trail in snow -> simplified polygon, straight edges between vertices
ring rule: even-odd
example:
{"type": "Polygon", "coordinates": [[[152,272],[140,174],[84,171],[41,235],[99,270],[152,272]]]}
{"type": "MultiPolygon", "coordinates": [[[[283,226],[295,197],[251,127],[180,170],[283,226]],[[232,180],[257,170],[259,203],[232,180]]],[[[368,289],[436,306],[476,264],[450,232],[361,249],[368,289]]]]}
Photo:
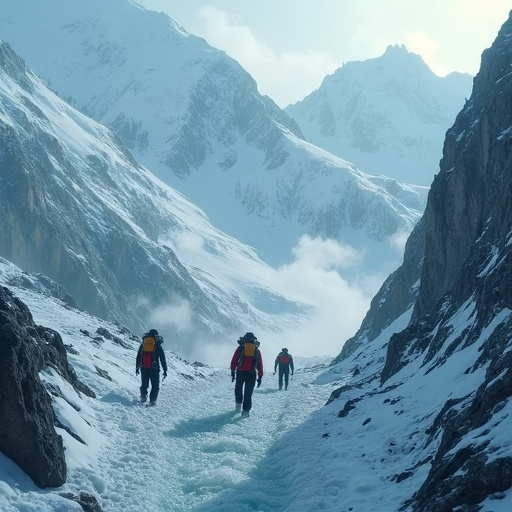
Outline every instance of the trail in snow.
{"type": "Polygon", "coordinates": [[[96,490],[103,496],[105,510],[130,512],[189,511],[277,511],[285,509],[290,499],[282,482],[288,475],[287,459],[281,456],[285,445],[280,445],[280,439],[326,402],[326,389],[310,384],[318,372],[298,368],[288,390],[278,391],[277,376],[265,375],[261,388],[254,390],[251,418],[243,418],[234,411],[234,385],[227,370],[212,370],[210,375],[185,381],[165,382],[162,386],[157,406],[153,408],[144,407],[130,400],[124,393],[104,399],[105,412],[120,430],[115,443],[108,446],[103,454],[101,465],[105,470],[102,487],[96,490]]]}
{"type": "MultiPolygon", "coordinates": [[[[61,396],[54,398],[54,408],[59,421],[70,429],[56,428],[63,439],[68,470],[67,482],[59,489],[39,489],[17,465],[0,454],[0,511],[5,512],[84,512],[79,504],[63,497],[64,493],[86,492],[96,496],[105,512],[229,512],[240,511],[283,512],[294,499],[289,493],[289,478],[301,481],[305,468],[302,454],[307,440],[295,439],[295,434],[306,423],[311,413],[321,408],[329,397],[332,386],[312,384],[330,358],[295,358],[296,371],[287,391],[279,391],[277,377],[267,370],[261,387],[254,391],[251,417],[242,419],[234,410],[234,388],[226,360],[226,369],[191,365],[170,352],[172,339],[164,343],[168,366],[168,379],[162,383],[157,407],[143,407],[138,400],[140,380],[135,374],[135,361],[139,340],[124,336],[117,326],[101,321],[81,311],[68,308],[50,298],[42,301],[40,295],[29,290],[19,288],[15,291],[29,307],[36,322],[59,331],[68,350],[68,358],[81,380],[95,391],[97,398],[80,395],[51,368],[41,373],[41,378],[60,390],[61,396]],[[68,433],[75,432],[83,442],[68,433]]],[[[263,356],[272,359],[276,354],[269,353],[262,347],[263,356]]]]}

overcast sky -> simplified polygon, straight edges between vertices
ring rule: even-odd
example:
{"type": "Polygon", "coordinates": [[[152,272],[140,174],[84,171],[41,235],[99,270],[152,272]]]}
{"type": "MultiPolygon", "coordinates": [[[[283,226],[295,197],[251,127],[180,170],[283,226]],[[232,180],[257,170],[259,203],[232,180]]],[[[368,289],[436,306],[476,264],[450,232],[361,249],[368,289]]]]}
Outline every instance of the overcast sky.
{"type": "Polygon", "coordinates": [[[281,108],[300,100],[320,86],[322,79],[348,61],[363,60],[381,56],[389,44],[404,44],[412,52],[419,54],[436,74],[443,76],[452,71],[466,72],[474,75],[479,70],[481,52],[491,45],[512,7],[512,0],[209,0],[135,0],[148,8],[165,12],[190,33],[203,37],[210,45],[223,50],[238,61],[256,79],[260,93],[270,96],[281,108]]]}
{"type": "Polygon", "coordinates": [[[477,74],[482,51],[491,45],[512,7],[511,0],[211,0],[135,0],[151,9],[165,12],[190,33],[203,37],[211,45],[224,51],[239,62],[256,79],[260,92],[271,97],[281,108],[302,99],[320,86],[323,78],[349,61],[370,59],[382,55],[389,44],[405,44],[410,51],[420,54],[433,71],[441,77],[453,71],[477,74]]]}

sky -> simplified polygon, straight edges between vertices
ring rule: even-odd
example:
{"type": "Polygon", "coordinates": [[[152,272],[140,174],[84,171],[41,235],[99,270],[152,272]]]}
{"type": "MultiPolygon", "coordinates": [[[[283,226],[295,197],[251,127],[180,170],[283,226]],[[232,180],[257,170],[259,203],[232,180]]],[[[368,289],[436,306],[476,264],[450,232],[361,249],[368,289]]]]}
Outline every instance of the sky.
{"type": "MultiPolygon", "coordinates": [[[[330,368],[326,358],[295,358],[295,372],[287,390],[280,391],[272,366],[266,366],[261,387],[255,390],[249,419],[235,412],[233,386],[228,368],[194,367],[174,354],[171,340],[164,340],[169,376],[162,383],[156,407],[146,408],[139,402],[139,378],[134,374],[137,341],[127,337],[114,325],[65,306],[54,298],[12,285],[12,276],[22,273],[11,266],[6,268],[0,263],[0,282],[28,305],[36,323],[59,331],[65,344],[75,349],[67,354],[80,379],[98,395],[95,399],[79,394],[54,371],[47,369],[39,373],[43,381],[61,389],[62,396],[53,398],[53,406],[60,423],[83,439],[84,445],[62,428],[56,427],[65,444],[68,481],[60,488],[40,490],[13,461],[0,454],[0,511],[5,512],[83,512],[79,506],[61,495],[84,491],[96,497],[105,512],[300,512],[339,512],[346,509],[361,512],[392,512],[422,484],[431,463],[424,463],[438,443],[425,443],[426,432],[446,400],[464,396],[481,384],[486,368],[467,373],[466,368],[479,358],[478,342],[457,352],[430,372],[421,371],[422,356],[412,361],[383,389],[372,375],[380,369],[385,351],[384,339],[406,325],[406,315],[395,322],[364,353],[330,368]],[[104,338],[98,346],[85,333],[95,336],[100,327],[125,341],[125,347],[104,338]],[[350,385],[339,398],[326,405],[333,389],[350,385]],[[343,419],[339,414],[349,399],[358,403],[343,419]],[[407,470],[412,474],[398,485],[392,477],[407,470]],[[357,362],[362,373],[354,375],[352,370],[357,362]]],[[[510,454],[510,425],[506,419],[512,412],[510,401],[476,431],[469,432],[459,440],[459,448],[489,441],[494,446],[501,446],[497,456],[510,454]]],[[[510,490],[483,504],[482,512],[511,512],[512,494],[510,490]]],[[[460,333],[470,325],[472,310],[470,306],[454,330],[460,333]]]]}
{"type": "Polygon", "coordinates": [[[217,0],[213,2],[202,0],[136,0],[148,8],[166,13],[189,32],[202,37],[211,45],[224,51],[239,62],[257,81],[260,93],[268,95],[282,108],[303,98],[321,85],[322,79],[349,61],[365,60],[378,57],[384,53],[388,45],[403,44],[412,52],[419,54],[434,72],[440,76],[456,71],[475,75],[479,69],[481,53],[491,45],[512,7],[510,0],[302,0],[261,0],[251,2],[246,0],[217,0]]]}

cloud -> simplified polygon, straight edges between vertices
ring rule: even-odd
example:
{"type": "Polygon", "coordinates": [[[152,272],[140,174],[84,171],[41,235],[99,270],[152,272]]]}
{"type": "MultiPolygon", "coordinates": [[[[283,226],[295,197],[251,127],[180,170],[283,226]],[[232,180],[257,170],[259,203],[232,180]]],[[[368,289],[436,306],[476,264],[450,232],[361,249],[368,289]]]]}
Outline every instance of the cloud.
{"type": "Polygon", "coordinates": [[[137,297],[135,306],[140,318],[147,318],[147,329],[156,328],[162,335],[164,332],[181,333],[190,333],[193,329],[193,324],[194,312],[188,301],[182,299],[172,303],[160,304],[155,306],[152,300],[146,297],[137,297]]]}
{"type": "Polygon", "coordinates": [[[204,241],[202,237],[196,233],[190,232],[183,232],[177,234],[173,237],[169,237],[169,240],[165,241],[172,247],[175,243],[177,249],[184,252],[195,253],[202,251],[204,241]]]}
{"type": "Polygon", "coordinates": [[[323,78],[334,71],[340,65],[324,54],[310,50],[290,52],[276,51],[256,37],[250,29],[241,23],[240,19],[214,7],[205,7],[199,10],[199,15],[205,24],[203,35],[211,46],[224,49],[228,55],[236,60],[257,80],[259,92],[269,96],[282,108],[295,101],[301,100],[312,91],[319,87],[323,78]],[[290,90],[293,90],[293,97],[290,96],[290,90]],[[308,73],[303,73],[306,68],[308,73]]]}
{"type": "Polygon", "coordinates": [[[334,240],[302,236],[293,252],[293,262],[278,268],[278,287],[285,293],[314,305],[317,313],[304,324],[283,339],[282,343],[287,345],[291,352],[302,356],[323,355],[335,356],[339,353],[344,342],[355,334],[367,311],[371,300],[383,281],[383,275],[366,275],[354,280],[344,277],[344,272],[353,275],[364,259],[364,254],[347,245],[343,245],[334,240]]]}
{"type": "Polygon", "coordinates": [[[172,304],[165,304],[157,306],[149,312],[148,319],[149,323],[156,326],[160,330],[171,330],[175,332],[182,333],[189,332],[192,328],[193,311],[188,301],[184,300],[180,300],[172,304]]]}
{"type": "Polygon", "coordinates": [[[196,361],[218,367],[228,367],[233,353],[236,347],[238,336],[234,334],[230,335],[218,336],[214,339],[206,334],[191,306],[187,300],[179,300],[173,303],[161,304],[155,307],[146,299],[139,299],[138,304],[139,310],[144,311],[144,315],[147,319],[147,329],[156,328],[164,340],[164,350],[169,351],[191,362],[196,361]]]}
{"type": "Polygon", "coordinates": [[[392,235],[388,238],[388,242],[390,246],[396,250],[399,255],[403,255],[406,243],[411,233],[411,231],[402,230],[398,230],[392,235]]]}

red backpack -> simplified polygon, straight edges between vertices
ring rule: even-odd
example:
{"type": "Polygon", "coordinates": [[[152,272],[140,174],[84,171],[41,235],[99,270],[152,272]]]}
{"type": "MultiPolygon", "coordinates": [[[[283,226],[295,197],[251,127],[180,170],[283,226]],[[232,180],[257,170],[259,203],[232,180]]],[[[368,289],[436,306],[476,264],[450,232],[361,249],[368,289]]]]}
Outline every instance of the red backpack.
{"type": "Polygon", "coordinates": [[[280,357],[279,362],[283,364],[289,364],[290,362],[290,358],[288,354],[286,353],[281,353],[280,357]]]}

